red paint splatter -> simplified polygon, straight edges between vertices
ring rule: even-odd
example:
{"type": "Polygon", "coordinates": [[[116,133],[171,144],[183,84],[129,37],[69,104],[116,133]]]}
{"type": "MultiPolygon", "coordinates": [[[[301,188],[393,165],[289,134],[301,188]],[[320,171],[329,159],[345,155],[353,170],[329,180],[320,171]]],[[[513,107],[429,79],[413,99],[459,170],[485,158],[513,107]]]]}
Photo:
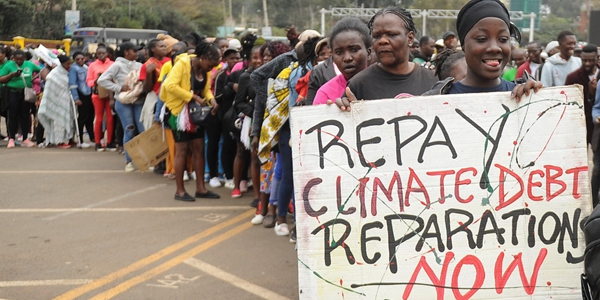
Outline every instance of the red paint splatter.
{"type": "Polygon", "coordinates": [[[511,156],[511,152],[509,150],[508,155],[509,156],[511,156]]]}
{"type": "Polygon", "coordinates": [[[487,110],[483,110],[485,111],[483,112],[487,114],[487,110]]]}
{"type": "Polygon", "coordinates": [[[553,285],[552,284],[549,280],[546,284],[549,286],[553,285]]]}
{"type": "Polygon", "coordinates": [[[527,202],[525,202],[525,206],[528,207],[529,206],[527,202]]]}
{"type": "Polygon", "coordinates": [[[411,114],[410,110],[408,113],[407,111],[407,116],[410,116],[411,114]]]}
{"type": "Polygon", "coordinates": [[[446,102],[443,102],[443,105],[448,105],[450,103],[446,102]]]}
{"type": "Polygon", "coordinates": [[[355,263],[360,266],[364,265],[364,263],[357,261],[355,263]]]}
{"type": "Polygon", "coordinates": [[[318,216],[315,217],[318,223],[320,224],[321,223],[318,216]]]}
{"type": "Polygon", "coordinates": [[[515,141],[517,140],[513,141],[513,145],[517,146],[515,145],[517,145],[517,141],[515,141]]]}
{"type": "Polygon", "coordinates": [[[343,279],[340,279],[340,286],[343,286],[343,279]]]}

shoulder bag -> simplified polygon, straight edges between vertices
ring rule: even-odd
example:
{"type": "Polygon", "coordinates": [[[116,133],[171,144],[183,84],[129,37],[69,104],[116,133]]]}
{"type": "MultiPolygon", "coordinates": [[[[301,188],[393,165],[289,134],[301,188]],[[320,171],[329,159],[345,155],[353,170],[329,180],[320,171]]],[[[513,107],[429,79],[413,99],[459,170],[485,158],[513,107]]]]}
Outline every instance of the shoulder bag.
{"type": "MultiPolygon", "coordinates": [[[[215,117],[211,113],[212,107],[207,105],[203,106],[197,102],[192,99],[187,105],[189,117],[191,123],[197,126],[206,127],[211,125],[214,121],[215,117]]],[[[193,66],[190,73],[191,77],[190,81],[192,92],[193,92],[194,77],[195,75],[193,71],[193,66]]],[[[209,80],[206,77],[205,80],[209,80]]]]}
{"type": "Polygon", "coordinates": [[[124,104],[131,104],[138,100],[138,98],[142,95],[143,91],[143,83],[138,80],[138,70],[131,70],[127,77],[126,77],[124,85],[128,85],[130,88],[130,90],[126,92],[120,92],[117,100],[124,104]]]}
{"type": "Polygon", "coordinates": [[[24,85],[24,98],[25,102],[32,103],[36,103],[36,102],[38,99],[37,95],[34,89],[27,86],[25,79],[23,75],[21,75],[24,85]]]}

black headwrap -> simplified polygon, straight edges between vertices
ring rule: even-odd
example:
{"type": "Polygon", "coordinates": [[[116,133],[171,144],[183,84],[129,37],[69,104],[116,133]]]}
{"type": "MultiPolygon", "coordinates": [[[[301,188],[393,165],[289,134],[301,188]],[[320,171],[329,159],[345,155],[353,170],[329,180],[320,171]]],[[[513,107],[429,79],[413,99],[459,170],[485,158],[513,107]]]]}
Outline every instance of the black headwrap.
{"type": "Polygon", "coordinates": [[[68,61],[70,61],[70,57],[65,55],[60,55],[59,54],[58,59],[60,62],[62,64],[68,61]]]}
{"type": "Polygon", "coordinates": [[[471,0],[461,9],[457,17],[456,26],[460,43],[464,46],[464,39],[473,26],[482,19],[488,17],[493,17],[498,18],[505,22],[509,29],[511,34],[520,41],[520,34],[518,34],[518,39],[515,35],[515,31],[516,27],[510,23],[510,16],[508,11],[504,4],[498,0],[471,0]]]}

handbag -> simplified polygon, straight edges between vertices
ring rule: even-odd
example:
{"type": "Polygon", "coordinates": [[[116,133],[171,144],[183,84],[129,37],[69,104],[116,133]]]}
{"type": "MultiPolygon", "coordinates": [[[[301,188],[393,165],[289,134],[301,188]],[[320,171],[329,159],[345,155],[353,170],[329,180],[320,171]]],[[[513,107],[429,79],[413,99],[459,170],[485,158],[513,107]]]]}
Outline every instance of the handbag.
{"type": "Polygon", "coordinates": [[[239,138],[240,134],[240,129],[237,125],[236,127],[236,122],[239,118],[239,114],[237,109],[235,105],[235,103],[233,103],[233,104],[229,109],[224,115],[222,120],[223,122],[223,131],[231,135],[232,137],[239,138]]]}
{"type": "Polygon", "coordinates": [[[27,86],[25,79],[23,75],[21,75],[24,85],[24,98],[25,102],[32,103],[36,103],[36,102],[38,99],[37,95],[34,89],[27,86]]]}
{"type": "Polygon", "coordinates": [[[188,110],[190,121],[193,124],[197,126],[206,127],[210,125],[214,122],[214,117],[211,113],[213,107],[207,106],[202,106],[197,102],[192,100],[188,104],[188,110]]]}
{"type": "Polygon", "coordinates": [[[124,85],[128,85],[130,88],[130,90],[125,92],[120,92],[117,99],[120,102],[124,104],[131,104],[138,100],[141,95],[143,91],[143,83],[138,80],[138,71],[132,69],[126,78],[124,85]]]}
{"type": "MultiPolygon", "coordinates": [[[[196,126],[205,127],[205,128],[213,124],[216,120],[215,116],[212,115],[212,106],[203,106],[197,102],[192,99],[187,105],[190,122],[196,126]]],[[[194,76],[193,68],[191,68],[191,75],[190,80],[192,91],[193,89],[193,80],[194,76]]]]}

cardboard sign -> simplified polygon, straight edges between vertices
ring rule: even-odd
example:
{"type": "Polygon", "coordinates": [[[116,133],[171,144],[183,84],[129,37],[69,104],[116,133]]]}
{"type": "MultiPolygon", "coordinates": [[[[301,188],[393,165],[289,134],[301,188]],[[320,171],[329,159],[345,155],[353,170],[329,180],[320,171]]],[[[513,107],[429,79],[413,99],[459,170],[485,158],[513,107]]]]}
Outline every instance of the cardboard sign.
{"type": "Polygon", "coordinates": [[[585,244],[581,228],[583,219],[591,213],[585,122],[581,86],[544,88],[518,103],[510,98],[510,93],[464,94],[355,102],[350,112],[342,112],[334,105],[292,108],[291,129],[294,171],[300,299],[581,299],[580,279],[585,244]]]}
{"type": "Polygon", "coordinates": [[[153,126],[138,135],[124,145],[125,149],[131,158],[134,165],[141,171],[149,170],[147,169],[154,166],[167,157],[168,153],[168,146],[166,141],[163,137],[163,129],[160,125],[154,124],[153,126]]]}

